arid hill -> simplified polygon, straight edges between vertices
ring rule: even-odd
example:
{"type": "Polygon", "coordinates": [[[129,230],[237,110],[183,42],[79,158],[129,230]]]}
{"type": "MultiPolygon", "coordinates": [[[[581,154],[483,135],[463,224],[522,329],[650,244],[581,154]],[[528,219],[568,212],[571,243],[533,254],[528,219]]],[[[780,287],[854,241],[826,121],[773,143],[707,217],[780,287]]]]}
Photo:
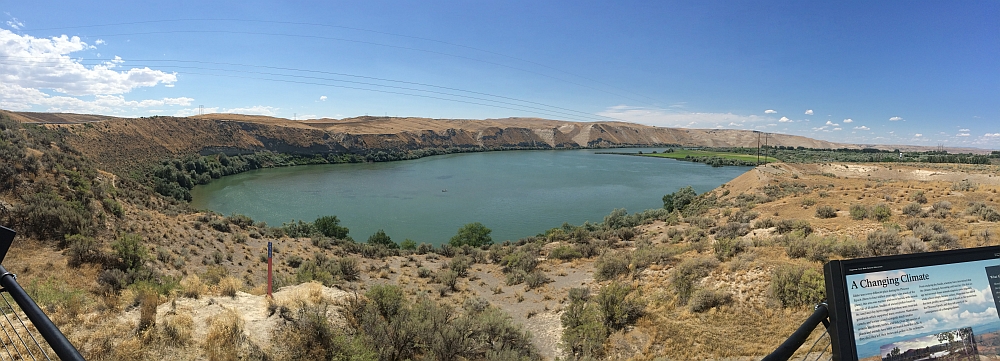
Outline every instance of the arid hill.
{"type": "MultiPolygon", "coordinates": [[[[43,123],[51,127],[64,129],[73,135],[66,140],[107,169],[115,170],[186,154],[245,153],[268,150],[282,153],[305,154],[390,152],[432,148],[500,149],[552,149],[563,148],[667,145],[725,147],[739,146],[756,147],[759,135],[751,131],[665,128],[618,122],[602,122],[586,123],[527,118],[474,120],[368,117],[298,121],[271,117],[224,114],[212,114],[194,117],[158,117],[130,119],[90,115],[4,112],[20,122],[43,123]]],[[[771,134],[766,141],[771,145],[816,148],[861,148],[856,145],[835,143],[791,135],[771,134]]]]}

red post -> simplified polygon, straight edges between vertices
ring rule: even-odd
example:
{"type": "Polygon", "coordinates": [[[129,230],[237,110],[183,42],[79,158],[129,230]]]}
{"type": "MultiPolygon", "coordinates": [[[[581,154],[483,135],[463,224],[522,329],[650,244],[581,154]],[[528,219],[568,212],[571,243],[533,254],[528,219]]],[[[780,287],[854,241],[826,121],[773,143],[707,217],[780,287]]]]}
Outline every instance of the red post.
{"type": "Polygon", "coordinates": [[[268,242],[267,266],[267,294],[268,298],[272,298],[272,243],[268,242]]]}

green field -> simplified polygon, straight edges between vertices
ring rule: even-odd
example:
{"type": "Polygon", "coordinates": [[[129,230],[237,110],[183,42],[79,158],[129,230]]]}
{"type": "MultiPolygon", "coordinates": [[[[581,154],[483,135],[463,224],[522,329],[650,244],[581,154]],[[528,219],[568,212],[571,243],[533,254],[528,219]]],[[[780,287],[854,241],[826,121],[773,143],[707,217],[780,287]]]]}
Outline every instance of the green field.
{"type": "MultiPolygon", "coordinates": [[[[735,153],[716,151],[693,150],[681,149],[676,149],[672,152],[662,153],[650,153],[638,154],[644,156],[657,157],[678,159],[682,159],[690,157],[717,157],[725,159],[731,159],[749,162],[755,162],[758,160],[757,155],[751,155],[735,153]]],[[[778,162],[778,159],[771,157],[766,157],[762,155],[759,160],[762,162],[778,162]]]]}

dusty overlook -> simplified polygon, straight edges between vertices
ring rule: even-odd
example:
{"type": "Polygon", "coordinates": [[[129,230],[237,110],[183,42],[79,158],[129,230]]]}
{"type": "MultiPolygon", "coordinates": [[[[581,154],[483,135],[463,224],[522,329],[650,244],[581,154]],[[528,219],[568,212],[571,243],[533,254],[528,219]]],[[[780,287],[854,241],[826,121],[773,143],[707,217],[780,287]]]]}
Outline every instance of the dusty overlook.
{"type": "MultiPolygon", "coordinates": [[[[781,278],[780,269],[817,270],[822,259],[852,257],[890,250],[897,252],[996,244],[995,220],[970,211],[972,203],[981,203],[979,210],[996,207],[999,187],[996,166],[832,164],[778,164],[756,168],[708,194],[713,203],[701,214],[680,213],[621,228],[632,232],[579,231],[553,232],[535,252],[538,269],[551,279],[537,288],[504,282],[506,266],[481,253],[444,255],[433,252],[371,257],[351,253],[344,245],[324,245],[310,238],[267,235],[264,229],[211,214],[162,210],[162,199],[144,203],[121,198],[125,212],[121,219],[110,218],[96,237],[105,250],[118,233],[137,233],[152,255],[149,266],[166,274],[185,277],[173,292],[149,298],[129,288],[116,295],[101,294],[98,264],[67,265],[71,253],[52,244],[25,240],[11,253],[10,267],[26,285],[37,280],[84,292],[74,303],[53,302],[48,309],[76,344],[93,359],[222,359],[214,348],[226,319],[242,320],[236,349],[225,351],[242,357],[287,359],[290,351],[271,341],[299,308],[317,304],[332,304],[329,314],[339,328],[346,322],[332,311],[355,290],[362,292],[383,283],[399,284],[410,298],[422,294],[457,308],[469,299],[482,298],[511,315],[535,335],[533,341],[543,357],[566,356],[557,346],[564,329],[559,318],[574,306],[566,297],[570,288],[590,287],[592,294],[616,281],[631,286],[646,303],[644,315],[601,342],[603,359],[754,359],[774,348],[808,313],[808,303],[776,295],[772,287],[781,278]],[[270,315],[262,298],[260,252],[269,240],[279,244],[277,274],[293,280],[300,267],[289,261],[295,255],[305,264],[318,254],[359,259],[357,279],[335,279],[334,288],[291,288],[278,299],[278,306],[294,310],[270,315]],[[466,277],[458,277],[452,291],[440,292],[440,280],[422,273],[443,271],[460,257],[485,259],[473,262],[466,277]],[[885,204],[890,218],[854,217],[854,205],[871,208],[885,204]],[[155,306],[154,326],[143,325],[145,305],[155,306]],[[600,252],[567,257],[565,252],[597,245],[600,252]],[[879,245],[881,232],[893,233],[900,244],[879,245]],[[818,216],[821,207],[831,207],[834,216],[818,216]],[[713,292],[728,293],[730,298],[712,299],[713,292]]],[[[166,118],[109,121],[72,125],[66,141],[110,169],[131,165],[130,151],[142,161],[221,149],[269,149],[266,144],[295,144],[295,150],[326,143],[322,134],[335,134],[308,124],[254,117],[254,122],[166,118]],[[297,144],[303,134],[316,138],[297,144]],[[148,153],[139,153],[150,144],[157,144],[148,153]]],[[[383,142],[440,122],[465,122],[421,120],[428,123],[392,134],[400,124],[386,124],[366,135],[383,142]]],[[[537,120],[510,120],[546,124],[546,128],[568,137],[579,124],[537,120]]],[[[484,123],[505,121],[468,121],[481,127],[452,131],[473,141],[490,127],[484,123]]],[[[642,134],[634,127],[612,123],[603,130],[642,134]]],[[[346,127],[343,135],[360,130],[364,122],[346,127]]],[[[748,132],[742,139],[754,145],[757,138],[748,132]]],[[[3,197],[16,205],[16,192],[3,197]]],[[[434,135],[450,133],[438,127],[434,135]]]]}

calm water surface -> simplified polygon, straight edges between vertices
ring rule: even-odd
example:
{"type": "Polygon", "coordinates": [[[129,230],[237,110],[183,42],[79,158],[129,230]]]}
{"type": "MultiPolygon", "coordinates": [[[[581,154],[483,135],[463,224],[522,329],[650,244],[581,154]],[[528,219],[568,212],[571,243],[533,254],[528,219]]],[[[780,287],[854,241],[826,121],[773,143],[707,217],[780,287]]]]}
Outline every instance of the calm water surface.
{"type": "MultiPolygon", "coordinates": [[[[396,242],[406,239],[434,244],[445,243],[465,223],[480,222],[492,229],[494,241],[513,240],[537,234],[567,222],[578,226],[585,221],[599,222],[615,208],[626,208],[630,213],[662,206],[662,196],[690,184],[699,194],[712,189],[747,171],[750,167],[730,167],[714,168],[703,164],[647,157],[595,154],[595,150],[540,151],[536,150],[453,154],[398,162],[302,166],[258,170],[222,178],[193,190],[193,206],[226,214],[241,213],[274,226],[297,219],[311,221],[323,215],[336,215],[357,241],[363,241],[381,228],[396,242]]],[[[628,149],[632,152],[652,149],[628,149]]]]}

